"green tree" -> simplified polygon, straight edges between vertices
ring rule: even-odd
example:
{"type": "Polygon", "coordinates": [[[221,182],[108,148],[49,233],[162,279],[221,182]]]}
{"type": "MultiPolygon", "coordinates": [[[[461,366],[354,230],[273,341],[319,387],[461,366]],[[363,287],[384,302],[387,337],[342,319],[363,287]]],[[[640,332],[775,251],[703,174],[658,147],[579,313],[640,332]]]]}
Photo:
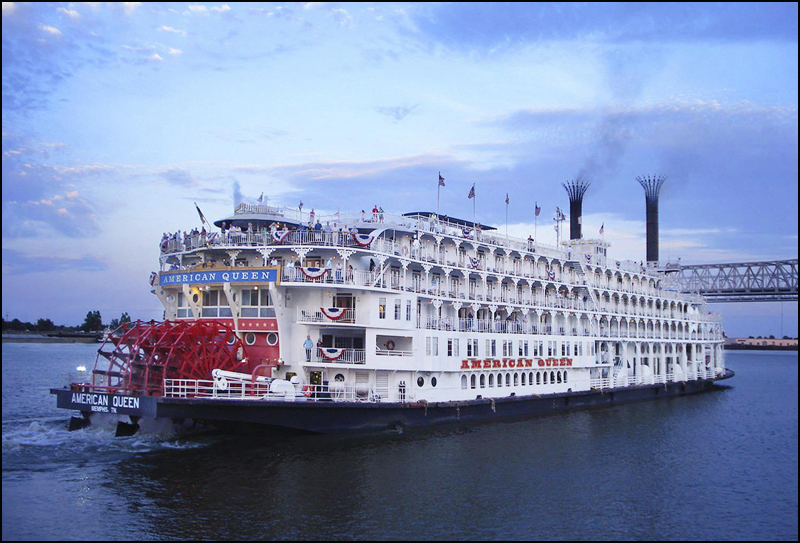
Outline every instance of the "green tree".
{"type": "Polygon", "coordinates": [[[99,311],[89,311],[83,324],[81,328],[84,332],[97,331],[102,329],[102,320],[101,315],[99,311]]]}
{"type": "Polygon", "coordinates": [[[113,330],[117,329],[121,324],[126,323],[131,323],[131,318],[127,312],[123,312],[119,319],[112,319],[109,326],[110,329],[113,330]]]}
{"type": "Polygon", "coordinates": [[[39,318],[36,325],[36,331],[51,331],[55,329],[54,323],[49,319],[39,318]]]}

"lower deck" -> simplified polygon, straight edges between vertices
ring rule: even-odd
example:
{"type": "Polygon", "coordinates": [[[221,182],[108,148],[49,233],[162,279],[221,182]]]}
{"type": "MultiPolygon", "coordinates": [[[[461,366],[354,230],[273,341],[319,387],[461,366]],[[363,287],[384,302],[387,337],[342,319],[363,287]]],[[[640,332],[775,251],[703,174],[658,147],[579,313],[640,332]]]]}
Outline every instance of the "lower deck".
{"type": "Polygon", "coordinates": [[[134,403],[129,397],[118,395],[83,393],[65,389],[52,389],[51,393],[57,396],[58,407],[79,410],[88,418],[95,412],[109,412],[131,417],[134,424],[141,416],[177,420],[191,419],[225,430],[243,430],[261,432],[284,431],[316,433],[337,433],[357,431],[378,431],[452,423],[502,420],[571,409],[600,407],[620,403],[680,396],[711,390],[717,381],[733,377],[733,371],[726,370],[720,376],[695,380],[597,389],[587,391],[539,395],[526,395],[443,402],[379,402],[335,400],[331,397],[325,397],[312,390],[306,401],[287,401],[283,399],[259,399],[255,397],[176,397],[158,396],[138,397],[134,403]]]}

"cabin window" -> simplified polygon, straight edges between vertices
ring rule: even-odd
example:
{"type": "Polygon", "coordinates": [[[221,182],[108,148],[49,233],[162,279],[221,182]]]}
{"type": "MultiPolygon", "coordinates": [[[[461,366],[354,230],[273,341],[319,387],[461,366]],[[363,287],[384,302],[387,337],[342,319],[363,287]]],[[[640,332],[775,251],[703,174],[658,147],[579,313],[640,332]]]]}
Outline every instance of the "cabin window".
{"type": "Polygon", "coordinates": [[[395,300],[395,312],[394,316],[395,320],[401,320],[402,317],[401,312],[402,310],[401,305],[401,301],[402,300],[399,299],[395,300]]]}
{"type": "Polygon", "coordinates": [[[386,317],[386,298],[382,297],[380,298],[379,299],[379,318],[381,319],[385,319],[386,317]]]}
{"type": "Polygon", "coordinates": [[[486,382],[485,377],[487,377],[483,374],[481,374],[480,377],[480,388],[485,388],[486,382]]]}
{"type": "Polygon", "coordinates": [[[462,375],[461,378],[461,388],[463,389],[467,389],[467,379],[466,375],[462,375]]]}
{"type": "Polygon", "coordinates": [[[470,385],[472,389],[475,389],[476,387],[476,377],[474,374],[470,376],[470,385]]]}

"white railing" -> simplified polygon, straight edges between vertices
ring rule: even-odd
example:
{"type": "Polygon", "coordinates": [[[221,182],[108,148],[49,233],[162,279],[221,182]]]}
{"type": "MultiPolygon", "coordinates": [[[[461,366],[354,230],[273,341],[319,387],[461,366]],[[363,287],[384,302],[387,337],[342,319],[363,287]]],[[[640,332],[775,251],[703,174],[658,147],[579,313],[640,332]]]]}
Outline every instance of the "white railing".
{"type": "Polygon", "coordinates": [[[336,319],[329,318],[325,315],[320,307],[297,307],[297,323],[323,323],[327,325],[346,324],[361,324],[365,325],[369,323],[369,309],[346,309],[340,317],[336,319]]]}
{"type": "Polygon", "coordinates": [[[318,385],[306,384],[290,384],[284,380],[281,387],[272,387],[273,380],[255,383],[245,379],[239,380],[232,379],[220,380],[190,380],[164,379],[164,396],[170,398],[204,398],[250,400],[263,400],[301,402],[381,402],[414,401],[414,391],[391,391],[385,387],[371,387],[367,385],[346,386],[338,382],[318,385]]]}
{"type": "Polygon", "coordinates": [[[343,349],[342,355],[334,360],[325,357],[319,349],[315,349],[313,360],[314,362],[338,364],[366,364],[366,357],[365,350],[361,349],[343,349]]]}
{"type": "Polygon", "coordinates": [[[414,356],[414,351],[395,350],[381,349],[376,349],[376,355],[383,356],[394,356],[409,357],[414,356]]]}

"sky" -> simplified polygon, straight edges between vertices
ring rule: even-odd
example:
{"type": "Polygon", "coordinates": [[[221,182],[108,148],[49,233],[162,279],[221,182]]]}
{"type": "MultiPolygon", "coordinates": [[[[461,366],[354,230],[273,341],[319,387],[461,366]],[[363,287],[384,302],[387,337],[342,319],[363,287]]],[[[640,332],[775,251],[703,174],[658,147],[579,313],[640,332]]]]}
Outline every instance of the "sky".
{"type": "MultiPolygon", "coordinates": [[[[592,183],[584,201],[583,236],[598,237],[601,224],[613,258],[639,260],[645,258],[645,204],[636,176],[666,174],[660,205],[661,258],[699,264],[798,257],[798,4],[669,4],[475,4],[331,3],[265,4],[29,3],[2,2],[2,315],[31,321],[44,316],[60,324],[80,324],[88,311],[99,309],[106,322],[126,311],[135,319],[161,318],[163,308],[149,291],[148,274],[157,268],[161,233],[200,227],[194,201],[211,221],[228,216],[238,201],[254,203],[262,192],[271,205],[313,208],[319,213],[368,209],[377,203],[390,213],[436,209],[437,172],[442,171],[441,212],[471,220],[470,186],[476,185],[477,220],[504,229],[507,192],[509,233],[526,238],[532,232],[534,203],[543,207],[536,233],[541,242],[555,243],[552,217],[557,207],[570,209],[562,183],[580,177],[592,183]]],[[[713,305],[724,314],[727,335],[797,335],[797,303],[713,305]]]]}

